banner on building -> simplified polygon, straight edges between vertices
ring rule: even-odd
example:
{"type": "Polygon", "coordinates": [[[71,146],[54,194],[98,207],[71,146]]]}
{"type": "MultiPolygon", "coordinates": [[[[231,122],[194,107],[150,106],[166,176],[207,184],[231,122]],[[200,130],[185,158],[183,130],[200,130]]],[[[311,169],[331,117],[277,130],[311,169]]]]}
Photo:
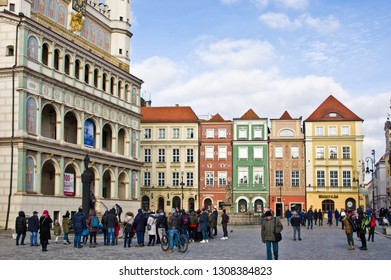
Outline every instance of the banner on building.
{"type": "Polygon", "coordinates": [[[65,173],[64,176],[64,195],[69,196],[73,196],[75,195],[74,182],[74,174],[70,173],[65,173]]]}

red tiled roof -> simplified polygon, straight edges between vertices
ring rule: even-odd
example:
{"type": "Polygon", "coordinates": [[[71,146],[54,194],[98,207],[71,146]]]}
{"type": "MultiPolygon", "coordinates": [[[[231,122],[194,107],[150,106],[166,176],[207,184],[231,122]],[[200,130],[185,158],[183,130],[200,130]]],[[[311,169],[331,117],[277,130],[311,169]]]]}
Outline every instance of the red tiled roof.
{"type": "Polygon", "coordinates": [[[239,119],[246,119],[251,120],[256,119],[260,119],[258,115],[251,109],[250,109],[239,119]]]}
{"type": "Polygon", "coordinates": [[[334,97],[335,96],[330,95],[309,117],[305,121],[305,122],[328,121],[364,121],[355,114],[334,97]],[[334,116],[330,116],[329,114],[335,114],[334,116]]]}
{"type": "Polygon", "coordinates": [[[280,118],[280,120],[292,120],[292,118],[288,112],[286,110],[280,118]]]}
{"type": "Polygon", "coordinates": [[[173,106],[171,107],[141,107],[141,123],[193,123],[198,122],[198,118],[190,106],[173,106]]]}

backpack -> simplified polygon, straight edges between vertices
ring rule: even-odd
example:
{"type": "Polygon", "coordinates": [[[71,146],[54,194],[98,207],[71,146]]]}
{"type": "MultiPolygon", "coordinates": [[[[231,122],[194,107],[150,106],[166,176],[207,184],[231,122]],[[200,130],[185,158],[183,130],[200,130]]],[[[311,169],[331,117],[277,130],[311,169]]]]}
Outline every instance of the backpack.
{"type": "Polygon", "coordinates": [[[226,213],[225,216],[223,217],[225,217],[224,221],[225,223],[229,223],[229,217],[226,213]]]}
{"type": "Polygon", "coordinates": [[[182,214],[182,225],[186,225],[185,226],[189,224],[189,219],[188,215],[184,214],[183,216],[182,214]]]}
{"type": "Polygon", "coordinates": [[[357,225],[355,221],[356,220],[353,220],[349,217],[347,218],[353,232],[357,232],[357,225]]]}
{"type": "Polygon", "coordinates": [[[99,220],[97,216],[92,216],[91,221],[91,227],[94,228],[98,228],[99,226],[99,220]]]}

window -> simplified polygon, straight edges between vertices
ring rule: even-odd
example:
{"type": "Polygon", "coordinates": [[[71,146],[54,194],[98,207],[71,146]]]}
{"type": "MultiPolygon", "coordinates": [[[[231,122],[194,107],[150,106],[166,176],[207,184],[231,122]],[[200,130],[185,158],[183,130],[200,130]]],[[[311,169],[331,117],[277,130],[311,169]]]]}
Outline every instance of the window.
{"type": "Polygon", "coordinates": [[[299,147],[295,146],[292,146],[291,149],[291,158],[294,159],[298,159],[299,157],[299,147]]]}
{"type": "Polygon", "coordinates": [[[151,133],[152,135],[151,130],[150,128],[146,128],[145,130],[144,128],[144,139],[151,139],[151,133]]]}
{"type": "Polygon", "coordinates": [[[173,134],[172,138],[175,139],[179,139],[180,137],[180,129],[178,128],[173,128],[173,134]]]}
{"type": "Polygon", "coordinates": [[[194,137],[194,129],[192,128],[187,128],[187,139],[193,139],[194,137]]]}
{"type": "Polygon", "coordinates": [[[330,159],[337,159],[337,148],[336,146],[332,146],[330,147],[329,148],[329,155],[330,159]]]}
{"type": "Polygon", "coordinates": [[[342,126],[341,129],[341,134],[344,135],[350,135],[350,126],[342,126]]]}
{"type": "Polygon", "coordinates": [[[320,187],[325,186],[325,171],[317,171],[317,186],[320,187]]]}
{"type": "Polygon", "coordinates": [[[89,84],[89,77],[90,67],[87,63],[85,66],[84,73],[84,79],[85,83],[89,84]]]}
{"type": "Polygon", "coordinates": [[[259,160],[263,159],[263,147],[254,147],[254,160],[259,160]]]}
{"type": "Polygon", "coordinates": [[[149,172],[144,172],[144,186],[150,186],[151,180],[151,173],[149,172]]]}
{"type": "Polygon", "coordinates": [[[214,129],[206,129],[206,138],[214,138],[214,129]]]}
{"type": "Polygon", "coordinates": [[[11,12],[15,12],[15,4],[14,3],[10,3],[9,8],[11,12]]]}
{"type": "Polygon", "coordinates": [[[282,158],[283,156],[283,147],[279,146],[277,147],[275,147],[275,158],[282,158]]]}
{"type": "Polygon", "coordinates": [[[102,80],[101,79],[102,86],[102,90],[105,91],[106,91],[107,76],[107,74],[105,73],[103,73],[102,80]]]}
{"type": "Polygon", "coordinates": [[[341,172],[343,173],[343,186],[346,187],[350,187],[351,185],[351,172],[349,171],[345,171],[341,172]]]}
{"type": "Polygon", "coordinates": [[[158,138],[161,139],[165,139],[165,128],[159,128],[158,131],[158,138]]]}
{"type": "Polygon", "coordinates": [[[263,168],[261,167],[254,167],[253,172],[253,184],[256,185],[262,185],[263,183],[263,168]]]}
{"type": "Polygon", "coordinates": [[[176,162],[175,163],[179,162],[180,157],[179,153],[179,149],[173,149],[172,162],[176,162]]]}
{"type": "Polygon", "coordinates": [[[158,172],[158,186],[159,186],[163,187],[165,184],[165,173],[163,172],[158,172]]]}
{"type": "Polygon", "coordinates": [[[248,184],[248,171],[247,167],[239,167],[238,172],[238,181],[239,179],[238,183],[241,185],[248,184]]]}
{"type": "Polygon", "coordinates": [[[214,157],[214,147],[212,146],[207,146],[209,147],[205,147],[205,159],[212,159],[213,161],[214,157]]]}
{"type": "Polygon", "coordinates": [[[322,126],[317,126],[315,129],[315,135],[318,136],[324,136],[324,127],[322,126]]]}
{"type": "Polygon", "coordinates": [[[226,138],[227,136],[227,130],[224,128],[220,129],[218,129],[218,137],[221,138],[226,138]]]}
{"type": "MultiPolygon", "coordinates": [[[[94,71],[94,87],[97,88],[98,86],[99,72],[98,68],[97,70],[96,68],[94,71]]],[[[69,74],[68,72],[67,74],[69,74]]]]}
{"type": "Polygon", "coordinates": [[[214,176],[213,172],[206,172],[205,175],[205,185],[208,186],[213,186],[214,176]]]}
{"type": "Polygon", "coordinates": [[[316,147],[316,158],[319,159],[324,159],[324,147],[316,147]]]}
{"type": "Polygon", "coordinates": [[[69,55],[65,55],[64,64],[64,70],[65,74],[69,75],[70,73],[70,57],[69,55]]]}
{"type": "Polygon", "coordinates": [[[292,171],[291,174],[291,183],[292,187],[298,187],[300,182],[299,171],[292,171]]]}
{"type": "Polygon", "coordinates": [[[7,46],[6,52],[6,56],[14,56],[14,47],[10,45],[11,46],[7,46]]]}
{"type": "Polygon", "coordinates": [[[283,180],[283,171],[281,170],[276,170],[275,173],[275,182],[276,186],[283,186],[284,181],[283,180]]]}
{"type": "Polygon", "coordinates": [[[158,149],[158,162],[165,162],[165,149],[158,149]]]}
{"type": "Polygon", "coordinates": [[[343,159],[350,159],[350,147],[342,147],[342,153],[343,159]]]}
{"type": "Polygon", "coordinates": [[[187,178],[186,183],[187,186],[193,186],[194,184],[194,177],[192,172],[188,172],[186,178],[187,178]]]}
{"type": "Polygon", "coordinates": [[[337,187],[338,185],[338,171],[330,171],[330,186],[333,187],[337,187]]]}
{"type": "Polygon", "coordinates": [[[218,157],[219,161],[221,159],[227,159],[227,147],[225,146],[219,146],[218,149],[218,157]]]}
{"type": "Polygon", "coordinates": [[[243,127],[239,128],[239,139],[247,139],[247,128],[243,127]]]}
{"type": "Polygon", "coordinates": [[[187,149],[187,158],[186,162],[194,162],[194,153],[193,149],[187,149]]]}
{"type": "Polygon", "coordinates": [[[227,172],[218,172],[218,185],[221,186],[225,186],[227,183],[227,172]]]}
{"type": "Polygon", "coordinates": [[[280,131],[279,136],[284,137],[292,137],[294,136],[294,132],[292,130],[288,129],[284,129],[280,131]]]}
{"type": "Polygon", "coordinates": [[[329,126],[328,129],[328,135],[331,136],[336,136],[337,134],[337,127],[335,126],[329,126]]]}
{"type": "Polygon", "coordinates": [[[253,134],[254,139],[262,139],[262,129],[259,127],[255,127],[253,131],[254,135],[253,134]]]}
{"type": "Polygon", "coordinates": [[[248,158],[248,147],[239,147],[238,151],[239,153],[239,160],[247,160],[248,158]]]}
{"type": "MultiPolygon", "coordinates": [[[[47,44],[46,43],[42,45],[42,63],[47,66],[48,66],[49,49],[47,44]]],[[[79,64],[79,60],[76,60],[75,67],[75,77],[78,79],[79,64]]]]}
{"type": "Polygon", "coordinates": [[[173,172],[172,175],[172,186],[179,186],[179,172],[173,172]]]}
{"type": "Polygon", "coordinates": [[[144,162],[151,162],[151,149],[145,149],[144,152],[144,162]]]}

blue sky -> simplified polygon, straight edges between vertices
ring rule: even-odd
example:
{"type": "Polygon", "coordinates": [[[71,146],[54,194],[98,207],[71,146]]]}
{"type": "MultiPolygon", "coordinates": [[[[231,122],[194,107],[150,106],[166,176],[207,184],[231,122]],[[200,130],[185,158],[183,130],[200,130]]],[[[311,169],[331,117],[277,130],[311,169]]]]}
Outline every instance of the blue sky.
{"type": "Polygon", "coordinates": [[[385,152],[384,123],[390,113],[391,85],[391,1],[328,0],[132,0],[132,11],[131,72],[144,81],[142,92],[144,99],[152,99],[152,106],[171,106],[176,104],[191,106],[197,115],[212,115],[219,113],[225,119],[239,118],[251,107],[260,117],[279,118],[286,109],[294,117],[307,117],[331,94],[364,120],[363,131],[365,137],[363,158],[370,156],[370,150],[375,148],[377,159],[385,152]]]}

